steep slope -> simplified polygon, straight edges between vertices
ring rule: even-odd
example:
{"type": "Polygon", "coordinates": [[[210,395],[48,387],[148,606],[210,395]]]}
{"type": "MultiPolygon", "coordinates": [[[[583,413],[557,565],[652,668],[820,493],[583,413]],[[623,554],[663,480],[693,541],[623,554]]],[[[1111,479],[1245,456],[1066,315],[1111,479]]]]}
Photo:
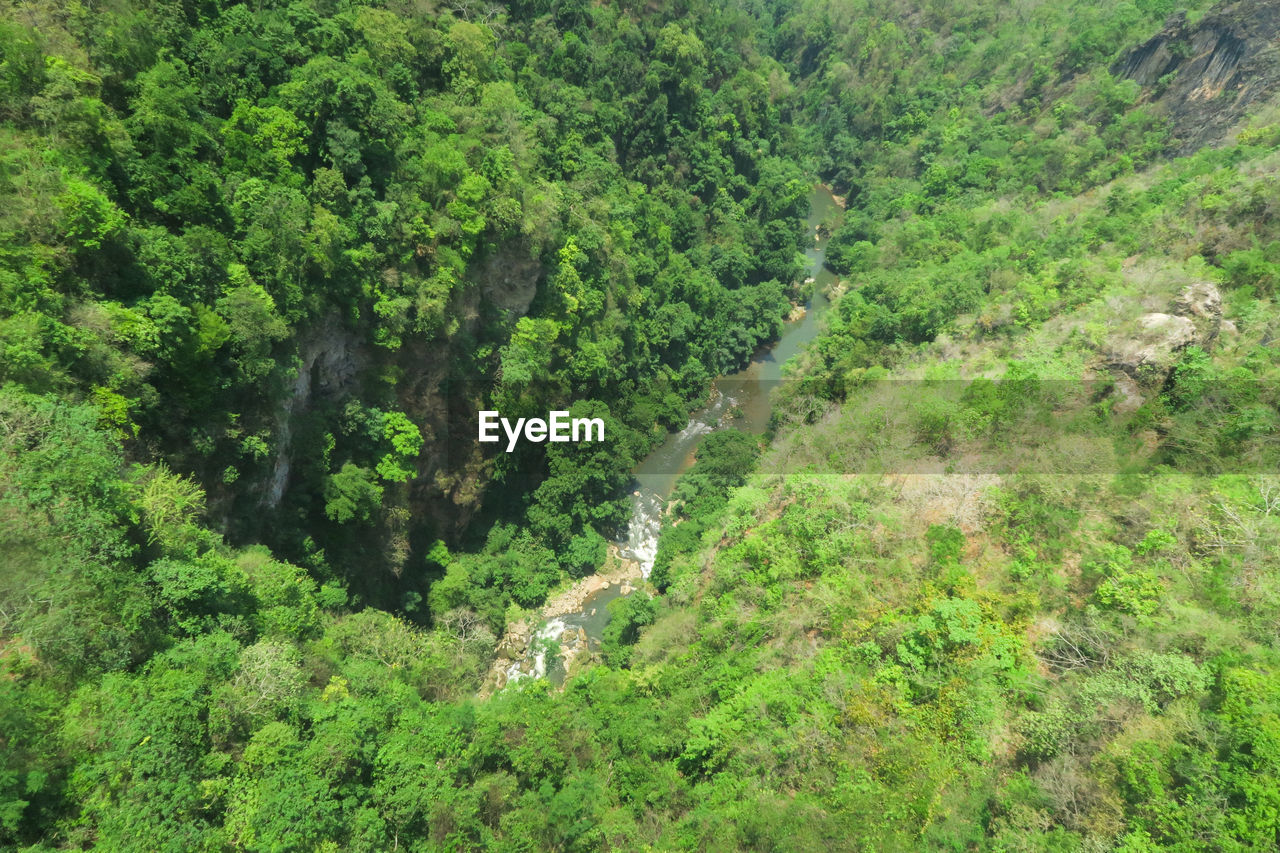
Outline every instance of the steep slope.
{"type": "Polygon", "coordinates": [[[807,1],[762,5],[515,3],[510,6],[118,4],[110,16],[34,3],[4,14],[0,70],[3,389],[0,416],[0,844],[34,849],[313,850],[1267,850],[1280,838],[1279,488],[1280,220],[1273,93],[1248,90],[1258,115],[1189,157],[1141,82],[1108,71],[1165,25],[1168,3],[807,1]],[[796,253],[804,161],[847,195],[849,209],[827,252],[843,277],[825,331],[792,367],[767,451],[734,432],[710,439],[676,493],[653,584],[617,607],[602,651],[559,691],[535,680],[476,699],[502,629],[564,579],[595,569],[631,460],[721,371],[777,330],[796,253]],[[480,400],[533,412],[586,387],[623,440],[601,452],[483,462],[440,433],[480,400]],[[480,503],[482,481],[504,502],[471,519],[484,543],[440,539],[480,503]],[[278,554],[248,540],[258,526],[282,543],[278,554]]]}
{"type": "MultiPolygon", "coordinates": [[[[617,526],[630,458],[652,441],[656,423],[675,424],[714,374],[737,365],[778,329],[797,275],[804,173],[781,154],[789,134],[778,109],[787,92],[777,63],[749,46],[757,25],[740,13],[699,13],[714,22],[736,21],[737,34],[669,13],[634,19],[615,7],[515,10],[499,24],[480,11],[403,4],[160,4],[118,3],[109,16],[40,1],[5,11],[0,28],[6,58],[0,100],[4,254],[0,377],[26,389],[95,403],[138,461],[160,460],[201,483],[215,521],[238,544],[262,541],[385,607],[423,598],[440,565],[426,559],[436,541],[474,546],[497,520],[527,525],[539,549],[596,540],[617,526]],[[485,458],[471,440],[474,412],[488,405],[526,414],[572,403],[610,408],[617,451],[592,460],[589,487],[553,473],[558,463],[539,449],[485,458]]],[[[550,566],[532,584],[545,590],[562,567],[550,566]]]]}
{"type": "Polygon", "coordinates": [[[1280,31],[1280,9],[1265,0],[1249,0],[1217,6],[1191,24],[1185,12],[1171,17],[1159,34],[1122,55],[1112,67],[1112,73],[1138,82],[1144,87],[1144,97],[1152,99],[1169,118],[1177,153],[1188,154],[1204,145],[1218,142],[1234,125],[1271,99],[1280,80],[1280,51],[1276,50],[1280,31]]]}

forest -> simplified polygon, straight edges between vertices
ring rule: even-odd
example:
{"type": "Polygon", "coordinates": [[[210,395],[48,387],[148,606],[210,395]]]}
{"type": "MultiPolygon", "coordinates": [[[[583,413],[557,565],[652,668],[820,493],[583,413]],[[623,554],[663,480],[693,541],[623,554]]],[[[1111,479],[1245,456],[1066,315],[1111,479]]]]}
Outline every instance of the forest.
{"type": "Polygon", "coordinates": [[[97,4],[12,0],[0,7],[0,849],[163,851],[751,850],[1254,851],[1280,847],[1280,504],[1280,165],[1280,10],[1273,1],[663,0],[259,0],[106,0],[97,4]],[[784,369],[766,434],[723,428],[704,437],[669,498],[648,579],[611,605],[601,641],[558,685],[533,677],[492,689],[506,636],[575,584],[620,566],[636,466],[708,401],[713,379],[749,364],[809,300],[810,194],[819,182],[838,197],[843,215],[816,227],[836,282],[814,338],[784,369]],[[479,410],[520,419],[558,410],[604,423],[605,442],[478,444],[479,410]]]}

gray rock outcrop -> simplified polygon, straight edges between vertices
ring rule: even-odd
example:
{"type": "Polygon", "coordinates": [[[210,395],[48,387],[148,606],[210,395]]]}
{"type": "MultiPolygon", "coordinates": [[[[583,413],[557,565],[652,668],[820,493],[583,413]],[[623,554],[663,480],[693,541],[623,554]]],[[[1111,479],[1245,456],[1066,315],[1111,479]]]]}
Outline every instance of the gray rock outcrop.
{"type": "Polygon", "coordinates": [[[1197,21],[1191,23],[1184,12],[1171,16],[1160,33],[1122,55],[1112,67],[1112,75],[1133,79],[1144,87],[1144,96],[1169,116],[1177,153],[1186,154],[1221,140],[1232,126],[1261,105],[1280,87],[1280,51],[1275,50],[1280,34],[1280,6],[1272,0],[1241,0],[1216,5],[1197,21]]]}
{"type": "Polygon", "coordinates": [[[1165,383],[1184,351],[1192,345],[1210,349],[1216,341],[1223,326],[1221,296],[1216,286],[1209,282],[1197,282],[1185,288],[1171,306],[1171,313],[1149,313],[1137,318],[1136,326],[1113,337],[1106,354],[1107,366],[1116,379],[1115,395],[1119,412],[1131,411],[1141,406],[1145,395],[1157,392],[1165,383]]]}

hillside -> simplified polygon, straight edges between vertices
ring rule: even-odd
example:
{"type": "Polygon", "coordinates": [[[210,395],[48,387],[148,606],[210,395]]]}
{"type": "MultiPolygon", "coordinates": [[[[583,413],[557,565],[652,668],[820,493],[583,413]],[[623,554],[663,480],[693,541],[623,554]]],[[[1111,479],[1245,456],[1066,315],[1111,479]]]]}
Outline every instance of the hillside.
{"type": "Polygon", "coordinates": [[[818,0],[700,3],[112,2],[105,6],[10,3],[0,16],[0,848],[20,850],[1268,850],[1280,845],[1280,444],[1280,204],[1276,3],[818,0]],[[837,282],[815,338],[786,366],[766,436],[714,431],[674,489],[647,584],[611,605],[601,647],[580,653],[562,689],[536,678],[493,689],[499,639],[580,577],[616,571],[635,465],[706,400],[711,379],[745,365],[806,302],[807,200],[815,180],[831,186],[846,210],[816,229],[837,282]],[[605,421],[608,442],[490,452],[473,440],[479,408],[525,417],[560,408],[605,421]]]}

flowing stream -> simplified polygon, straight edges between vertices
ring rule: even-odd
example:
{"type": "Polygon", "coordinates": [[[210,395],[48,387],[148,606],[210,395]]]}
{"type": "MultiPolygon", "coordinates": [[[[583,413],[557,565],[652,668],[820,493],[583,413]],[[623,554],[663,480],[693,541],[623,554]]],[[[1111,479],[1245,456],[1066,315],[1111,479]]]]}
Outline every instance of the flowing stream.
{"type": "MultiPolygon", "coordinates": [[[[716,380],[710,404],[693,413],[687,427],[669,437],[635,467],[631,516],[626,539],[618,544],[619,555],[636,563],[645,579],[653,568],[665,505],[680,475],[693,464],[695,451],[705,435],[725,425],[760,435],[766,429],[771,413],[770,394],[781,378],[783,365],[817,335],[820,318],[829,305],[827,291],[837,279],[824,265],[826,237],[817,231],[821,222],[836,223],[842,211],[829,190],[816,184],[810,194],[809,233],[814,239],[806,253],[813,282],[812,293],[802,317],[786,323],[778,340],[759,351],[745,368],[716,380]]],[[[529,677],[546,677],[559,686],[566,676],[565,645],[572,646],[574,654],[597,649],[609,617],[607,603],[629,592],[629,584],[610,583],[586,596],[580,609],[545,620],[533,633],[523,659],[514,661],[505,671],[507,682],[529,677]]]]}
{"type": "MultiPolygon", "coordinates": [[[[693,464],[695,451],[704,436],[720,426],[731,426],[757,435],[766,429],[771,413],[770,394],[782,376],[782,366],[817,335],[820,317],[829,305],[826,291],[836,280],[836,276],[824,267],[825,238],[819,238],[806,252],[814,282],[812,295],[801,318],[786,324],[779,339],[759,352],[744,369],[715,380],[713,400],[708,406],[694,413],[685,429],[672,435],[636,466],[631,520],[622,555],[639,563],[646,578],[652,568],[661,526],[662,512],[679,476],[693,464]]],[[[832,221],[841,212],[831,193],[819,184],[810,194],[809,233],[818,238],[817,228],[823,220],[832,221]]]]}

